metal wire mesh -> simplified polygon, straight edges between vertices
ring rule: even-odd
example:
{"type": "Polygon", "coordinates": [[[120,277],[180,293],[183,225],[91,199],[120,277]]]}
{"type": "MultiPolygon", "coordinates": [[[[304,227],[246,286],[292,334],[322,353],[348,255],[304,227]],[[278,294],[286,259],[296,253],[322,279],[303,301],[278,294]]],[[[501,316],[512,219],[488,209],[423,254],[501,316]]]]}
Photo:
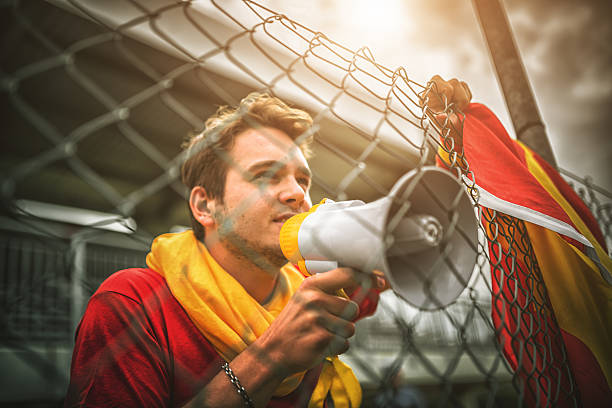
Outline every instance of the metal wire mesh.
{"type": "MultiPolygon", "coordinates": [[[[1,100],[5,128],[0,165],[3,209],[1,250],[3,327],[0,337],[9,354],[18,341],[21,362],[40,374],[30,384],[45,383],[48,364],[60,366],[59,386],[33,396],[18,386],[5,390],[4,401],[59,399],[64,391],[71,337],[88,298],[104,278],[119,269],[142,265],[147,247],[154,235],[188,223],[184,188],[177,179],[187,155],[179,150],[182,138],[202,130],[205,119],[221,104],[234,105],[251,90],[267,91],[309,111],[314,118],[313,202],[321,198],[373,200],[389,193],[394,181],[407,170],[424,167],[443,151],[450,155],[452,171],[460,177],[478,209],[478,197],[467,159],[454,147],[450,121],[433,126],[427,101],[440,97],[433,83],[419,84],[402,68],[391,70],[377,62],[369,49],[350,50],[324,35],[252,1],[220,2],[155,2],[121,1],[100,5],[93,1],[15,2],[2,2],[1,100]],[[89,221],[49,217],[49,207],[33,211],[33,201],[78,208],[91,210],[89,221]],[[53,363],[37,347],[42,343],[66,357],[53,363]],[[91,221],[93,212],[107,214],[91,221]]],[[[376,316],[359,323],[351,349],[344,358],[355,368],[364,390],[364,406],[384,405],[399,386],[412,390],[416,406],[521,406],[527,401],[550,407],[565,401],[580,405],[568,361],[550,358],[564,354],[564,346],[523,222],[488,209],[480,209],[480,243],[472,245],[477,261],[475,271],[458,301],[437,311],[418,310],[390,292],[383,295],[376,316]],[[504,346],[522,357],[514,367],[502,354],[504,346]],[[492,308],[510,318],[501,322],[492,321],[492,308]]],[[[569,175],[598,220],[610,245],[610,195],[587,181],[569,175]]],[[[443,113],[455,113],[455,105],[444,103],[443,113]]],[[[442,253],[441,259],[452,264],[453,259],[442,253]]],[[[445,208],[451,218],[457,209],[445,208]]]]}

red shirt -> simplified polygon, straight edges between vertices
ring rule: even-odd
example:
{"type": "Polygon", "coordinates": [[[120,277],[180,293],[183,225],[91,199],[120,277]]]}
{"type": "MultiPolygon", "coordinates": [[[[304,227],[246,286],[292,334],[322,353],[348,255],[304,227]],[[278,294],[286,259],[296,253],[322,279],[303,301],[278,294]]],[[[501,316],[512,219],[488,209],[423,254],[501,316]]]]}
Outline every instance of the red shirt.
{"type": "MultiPolygon", "coordinates": [[[[190,400],[219,372],[224,361],[192,322],[183,308],[172,295],[163,277],[150,269],[126,269],[113,274],[100,287],[92,297],[77,330],[71,370],[71,378],[65,406],[110,407],[168,407],[181,406],[190,400]]],[[[308,372],[299,387],[290,394],[282,398],[272,398],[269,407],[290,407],[307,405],[320,373],[320,367],[308,372]]]]}

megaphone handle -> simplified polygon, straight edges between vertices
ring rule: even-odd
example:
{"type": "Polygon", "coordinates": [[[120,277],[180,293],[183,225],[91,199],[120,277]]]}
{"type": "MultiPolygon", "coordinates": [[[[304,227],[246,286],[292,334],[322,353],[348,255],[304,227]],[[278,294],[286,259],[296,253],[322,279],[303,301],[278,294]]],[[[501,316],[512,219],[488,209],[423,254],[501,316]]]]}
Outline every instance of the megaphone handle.
{"type": "Polygon", "coordinates": [[[375,270],[370,273],[361,272],[366,275],[368,275],[371,279],[371,285],[361,285],[351,292],[341,291],[348,294],[348,298],[357,303],[359,307],[359,314],[354,321],[356,321],[374,314],[377,308],[380,293],[390,288],[389,283],[384,279],[384,275],[381,271],[375,270]]]}
{"type": "Polygon", "coordinates": [[[338,262],[332,261],[305,260],[305,266],[307,270],[310,274],[314,274],[318,273],[325,272],[338,268],[339,266],[338,262]]]}
{"type": "MultiPolygon", "coordinates": [[[[305,260],[305,266],[308,273],[311,274],[327,272],[331,270],[339,267],[343,267],[345,265],[341,265],[334,261],[323,261],[305,260]]],[[[376,277],[373,287],[377,288],[380,292],[390,288],[389,284],[385,278],[384,273],[378,270],[374,270],[370,273],[362,272],[363,273],[371,276],[376,277]],[[379,286],[378,282],[383,283],[379,286]]]]}
{"type": "MultiPolygon", "coordinates": [[[[378,302],[378,297],[381,292],[390,288],[388,282],[384,277],[383,272],[375,270],[370,273],[361,272],[372,277],[372,284],[358,287],[352,292],[348,294],[342,289],[336,292],[336,295],[348,299],[355,301],[359,306],[359,314],[355,319],[355,321],[374,314],[376,310],[378,302]]],[[[309,263],[314,262],[320,269],[316,273],[323,273],[342,266],[336,262],[326,261],[304,261],[309,263]]],[[[312,270],[307,268],[306,273],[302,272],[306,277],[311,275],[312,270]]]]}

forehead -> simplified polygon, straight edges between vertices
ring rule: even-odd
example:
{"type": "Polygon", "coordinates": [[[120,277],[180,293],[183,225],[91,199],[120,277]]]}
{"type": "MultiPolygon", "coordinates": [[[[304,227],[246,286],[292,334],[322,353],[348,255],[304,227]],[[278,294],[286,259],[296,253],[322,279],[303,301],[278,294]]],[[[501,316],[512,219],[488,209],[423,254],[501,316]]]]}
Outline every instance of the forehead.
{"type": "Polygon", "coordinates": [[[274,128],[265,127],[257,129],[248,129],[237,136],[230,152],[233,160],[243,169],[247,169],[252,165],[260,161],[267,160],[281,161],[287,163],[288,165],[293,164],[300,167],[307,167],[307,163],[303,154],[299,148],[289,136],[285,132],[274,128]]]}

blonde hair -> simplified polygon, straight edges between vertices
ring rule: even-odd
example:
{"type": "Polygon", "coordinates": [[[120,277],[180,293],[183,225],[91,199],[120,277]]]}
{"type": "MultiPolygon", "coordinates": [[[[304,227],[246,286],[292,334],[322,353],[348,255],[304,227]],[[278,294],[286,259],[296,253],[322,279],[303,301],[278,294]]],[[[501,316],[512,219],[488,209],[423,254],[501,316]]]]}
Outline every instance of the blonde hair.
{"type": "MultiPolygon", "coordinates": [[[[249,129],[255,129],[261,127],[269,127],[281,130],[294,140],[306,158],[312,157],[310,148],[313,138],[311,130],[313,121],[310,115],[303,110],[291,107],[281,100],[268,94],[254,92],[246,96],[237,107],[222,106],[210,117],[206,120],[204,131],[192,137],[183,145],[187,153],[187,158],[181,169],[182,181],[190,190],[197,186],[203,187],[210,198],[223,201],[227,171],[229,164],[222,156],[223,152],[229,152],[233,146],[237,136],[249,129]]],[[[197,238],[201,240],[204,236],[204,229],[191,214],[192,227],[197,238]]]]}

